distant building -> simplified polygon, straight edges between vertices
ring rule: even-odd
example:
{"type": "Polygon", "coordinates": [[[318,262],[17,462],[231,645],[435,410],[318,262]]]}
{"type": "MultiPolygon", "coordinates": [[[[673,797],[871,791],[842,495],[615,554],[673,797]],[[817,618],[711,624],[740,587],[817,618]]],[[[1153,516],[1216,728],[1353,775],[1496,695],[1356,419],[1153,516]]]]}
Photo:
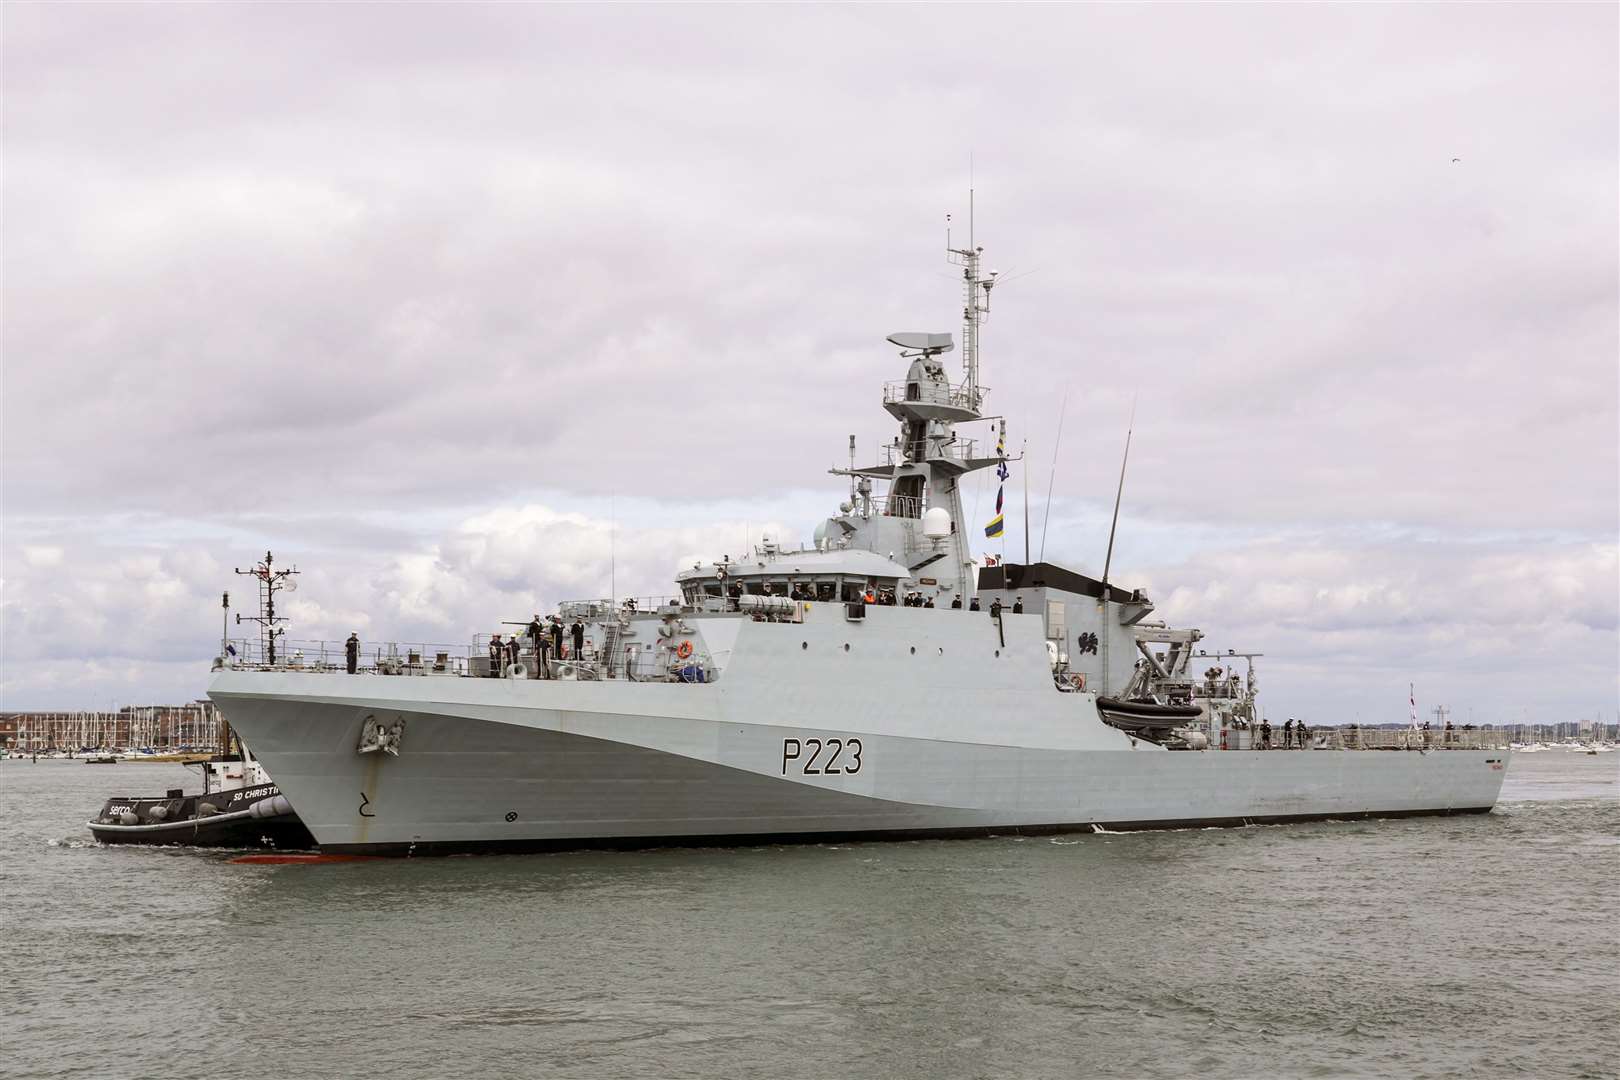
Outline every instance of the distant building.
{"type": "Polygon", "coordinates": [[[38,751],[77,750],[81,748],[149,748],[162,751],[176,751],[188,748],[211,750],[224,745],[224,722],[219,710],[210,702],[201,700],[179,705],[126,706],[114,712],[86,711],[17,711],[0,713],[0,746],[7,750],[38,751]]]}

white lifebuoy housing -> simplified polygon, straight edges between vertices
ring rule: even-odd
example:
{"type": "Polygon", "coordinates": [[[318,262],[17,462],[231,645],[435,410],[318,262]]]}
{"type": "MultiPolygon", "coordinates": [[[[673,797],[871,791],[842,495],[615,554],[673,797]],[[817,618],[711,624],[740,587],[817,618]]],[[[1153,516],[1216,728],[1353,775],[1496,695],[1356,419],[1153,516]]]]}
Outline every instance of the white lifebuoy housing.
{"type": "Polygon", "coordinates": [[[560,680],[577,680],[578,674],[574,664],[568,663],[560,663],[557,668],[557,678],[560,680]]]}
{"type": "Polygon", "coordinates": [[[507,678],[520,679],[524,679],[528,678],[528,671],[524,664],[520,663],[515,663],[507,666],[505,674],[507,678]]]}

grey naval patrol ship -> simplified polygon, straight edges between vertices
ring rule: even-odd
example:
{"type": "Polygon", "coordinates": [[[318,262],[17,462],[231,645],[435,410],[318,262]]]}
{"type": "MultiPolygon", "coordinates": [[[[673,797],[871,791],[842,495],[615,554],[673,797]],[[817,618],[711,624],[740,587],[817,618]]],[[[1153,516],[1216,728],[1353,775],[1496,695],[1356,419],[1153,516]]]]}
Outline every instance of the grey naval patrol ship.
{"type": "Polygon", "coordinates": [[[1509,751],[1471,732],[1432,746],[1418,732],[1315,733],[1267,748],[1257,712],[1252,655],[1206,653],[1198,630],[1167,627],[1146,595],[1046,563],[977,566],[968,543],[960,481],[974,471],[1005,465],[1005,421],[986,416],[978,340],[995,282],[972,243],[950,253],[963,272],[962,382],[947,376],[951,334],[894,333],[906,377],[883,386],[881,403],[899,429],[873,465],[848,467],[848,495],[800,551],[763,541],[753,551],[679,572],[679,595],[656,601],[566,602],[550,619],[569,628],[558,651],[525,634],[516,658],[476,637],[464,653],[419,647],[357,663],[357,674],[286,642],[278,659],[273,618],[259,640],[223,648],[209,691],[326,851],[386,854],[1176,827],[1489,811],[1502,784],[1509,751]],[[979,423],[983,445],[960,433],[979,423]]]}

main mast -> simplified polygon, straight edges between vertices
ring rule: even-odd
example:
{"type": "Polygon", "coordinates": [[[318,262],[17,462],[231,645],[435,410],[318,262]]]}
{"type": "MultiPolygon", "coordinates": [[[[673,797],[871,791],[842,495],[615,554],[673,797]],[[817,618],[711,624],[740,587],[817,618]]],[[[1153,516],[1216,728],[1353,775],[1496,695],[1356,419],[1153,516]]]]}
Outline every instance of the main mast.
{"type": "Polygon", "coordinates": [[[990,293],[998,273],[992,270],[988,279],[981,277],[982,249],[974,243],[974,191],[970,189],[969,243],[965,248],[951,247],[949,216],[947,214],[947,258],[952,264],[962,266],[964,291],[962,360],[965,375],[964,396],[976,412],[983,403],[979,380],[979,331],[981,319],[990,313],[990,293]]]}
{"type": "Polygon", "coordinates": [[[971,241],[967,247],[953,247],[947,226],[947,259],[963,269],[963,383],[951,383],[942,357],[957,347],[950,333],[899,332],[888,336],[909,366],[903,381],[884,384],[883,406],[899,423],[900,433],[885,450],[885,461],[869,466],[830,470],[854,478],[852,496],[840,518],[831,519],[824,533],[840,546],[855,546],[885,554],[910,569],[913,591],[948,602],[971,595],[977,587],[958,481],[969,472],[1002,464],[1002,456],[978,455],[974,440],[958,438],[956,425],[985,419],[981,410],[988,391],[980,382],[980,327],[987,314],[996,275],[981,272],[983,250],[971,241]],[[880,500],[870,497],[872,480],[887,480],[889,489],[880,500]]]}

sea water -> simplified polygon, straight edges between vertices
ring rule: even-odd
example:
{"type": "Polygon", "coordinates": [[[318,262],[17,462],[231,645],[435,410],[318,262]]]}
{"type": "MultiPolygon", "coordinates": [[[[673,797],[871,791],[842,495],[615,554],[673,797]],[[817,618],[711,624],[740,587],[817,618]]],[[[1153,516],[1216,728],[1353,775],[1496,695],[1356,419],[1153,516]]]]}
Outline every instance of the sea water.
{"type": "Polygon", "coordinates": [[[1620,1069],[1615,1019],[1620,995],[1620,756],[1551,752],[1514,759],[1497,809],[1488,815],[1106,835],[679,849],[270,866],[231,864],[229,852],[97,846],[82,823],[110,796],[197,787],[196,777],[175,765],[0,761],[0,1075],[8,1078],[427,1077],[1614,1077],[1620,1069]]]}

